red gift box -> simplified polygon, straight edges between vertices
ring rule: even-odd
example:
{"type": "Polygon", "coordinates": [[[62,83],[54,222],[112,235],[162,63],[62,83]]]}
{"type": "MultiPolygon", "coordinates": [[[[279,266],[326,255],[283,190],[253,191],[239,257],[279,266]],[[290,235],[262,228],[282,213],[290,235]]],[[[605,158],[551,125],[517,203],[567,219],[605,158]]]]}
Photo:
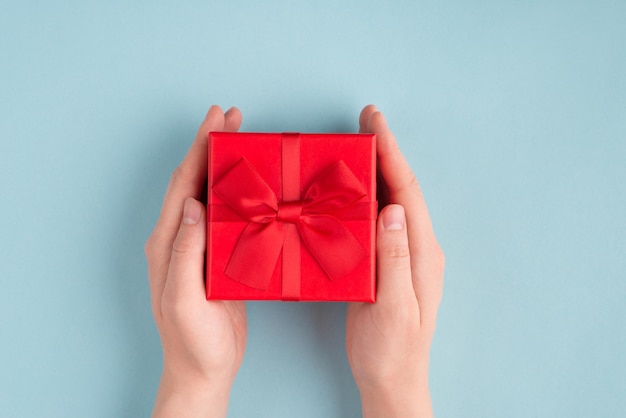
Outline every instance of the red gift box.
{"type": "Polygon", "coordinates": [[[374,302],[376,293],[375,276],[375,224],[377,213],[375,173],[375,136],[371,134],[337,134],[249,133],[210,132],[209,137],[208,158],[206,299],[231,300],[348,301],[374,302]]]}

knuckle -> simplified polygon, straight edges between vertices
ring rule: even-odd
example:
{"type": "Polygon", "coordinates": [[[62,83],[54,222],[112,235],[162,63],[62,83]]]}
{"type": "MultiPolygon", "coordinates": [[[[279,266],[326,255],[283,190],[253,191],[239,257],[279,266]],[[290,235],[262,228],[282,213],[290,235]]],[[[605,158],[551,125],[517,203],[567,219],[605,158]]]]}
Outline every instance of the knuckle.
{"type": "Polygon", "coordinates": [[[150,235],[147,239],[144,245],[144,253],[147,260],[148,260],[152,259],[152,255],[154,252],[154,240],[153,235],[150,235]]]}
{"type": "Polygon", "coordinates": [[[174,184],[172,185],[183,183],[189,179],[191,175],[190,170],[187,165],[181,164],[175,168],[171,175],[170,180],[170,184],[174,184]]]}
{"type": "Polygon", "coordinates": [[[413,172],[411,170],[409,179],[407,183],[407,189],[412,191],[419,199],[424,199],[423,193],[419,182],[417,178],[413,172]]]}
{"type": "Polygon", "coordinates": [[[434,250],[433,255],[433,262],[436,268],[442,272],[445,268],[446,260],[445,255],[443,251],[439,245],[437,245],[434,250]]]}
{"type": "Polygon", "coordinates": [[[419,263],[416,270],[419,277],[424,278],[424,288],[428,293],[428,298],[430,299],[429,306],[427,310],[431,311],[436,315],[439,303],[442,297],[444,280],[445,256],[440,247],[437,244],[435,247],[430,249],[421,263],[419,263]]]}
{"type": "Polygon", "coordinates": [[[185,319],[190,316],[190,304],[185,302],[185,300],[181,298],[174,295],[164,295],[164,296],[161,302],[161,309],[164,320],[177,324],[186,323],[185,319]]]}
{"type": "Polygon", "coordinates": [[[416,176],[413,172],[414,171],[411,171],[408,180],[408,185],[411,187],[415,188],[420,189],[420,186],[416,176]]]}
{"type": "Polygon", "coordinates": [[[423,267],[428,271],[430,275],[443,276],[444,271],[446,262],[445,255],[439,244],[436,241],[425,245],[420,252],[422,255],[421,259],[423,260],[423,267]]]}
{"type": "Polygon", "coordinates": [[[169,187],[172,187],[180,183],[184,177],[184,167],[183,169],[180,165],[175,168],[170,177],[169,187]]]}
{"type": "Polygon", "coordinates": [[[180,165],[175,168],[170,177],[170,181],[171,183],[175,183],[178,182],[182,175],[183,174],[182,171],[183,170],[180,165]]]}
{"type": "Polygon", "coordinates": [[[384,257],[392,260],[396,260],[398,262],[404,262],[410,260],[410,253],[408,245],[405,243],[393,243],[386,247],[383,252],[384,257]]]}
{"type": "Polygon", "coordinates": [[[159,327],[160,328],[162,320],[162,316],[161,307],[160,301],[151,301],[151,306],[153,317],[158,328],[159,327]]]}
{"type": "Polygon", "coordinates": [[[192,240],[187,237],[182,237],[178,236],[174,241],[172,247],[172,252],[179,254],[186,254],[191,252],[194,248],[194,244],[192,240]]]}

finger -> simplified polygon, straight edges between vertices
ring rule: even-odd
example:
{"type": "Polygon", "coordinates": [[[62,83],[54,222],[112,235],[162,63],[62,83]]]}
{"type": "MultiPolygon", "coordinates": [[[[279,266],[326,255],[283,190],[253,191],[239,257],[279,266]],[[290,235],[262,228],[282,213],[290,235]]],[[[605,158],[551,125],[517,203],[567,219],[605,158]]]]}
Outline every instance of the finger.
{"type": "Polygon", "coordinates": [[[362,109],[362,110],[359,117],[359,132],[362,133],[368,133],[368,122],[371,115],[373,113],[377,111],[376,106],[371,104],[366,106],[362,109]]]}
{"type": "MultiPolygon", "coordinates": [[[[433,265],[439,265],[441,251],[435,237],[427,207],[417,180],[401,151],[381,112],[377,111],[370,114],[368,122],[368,131],[377,135],[377,152],[379,168],[388,190],[390,203],[401,204],[405,208],[411,258],[413,284],[420,308],[427,307],[439,302],[442,285],[442,274],[434,274],[433,265]]],[[[436,312],[436,308],[427,310],[436,312]]]]}
{"type": "Polygon", "coordinates": [[[194,301],[204,301],[204,259],[206,244],[205,213],[205,208],[201,203],[193,198],[187,198],[184,203],[183,215],[178,232],[172,246],[172,252],[163,295],[167,294],[168,300],[183,301],[192,305],[194,301]]]}
{"type": "Polygon", "coordinates": [[[406,210],[407,223],[409,230],[409,235],[420,237],[420,241],[427,239],[435,239],[430,218],[418,181],[401,151],[381,112],[376,111],[369,115],[368,130],[376,135],[377,147],[377,153],[379,168],[384,179],[389,192],[390,203],[401,204],[406,210]]]}
{"type": "Polygon", "coordinates": [[[163,289],[171,255],[172,243],[178,231],[184,202],[186,198],[198,196],[201,192],[207,170],[207,147],[208,131],[223,129],[224,121],[224,116],[219,106],[212,106],[209,110],[197,133],[196,138],[183,161],[175,171],[172,176],[165,195],[159,219],[153,231],[146,244],[146,254],[148,261],[148,274],[150,282],[151,292],[154,308],[156,302],[160,303],[161,293],[163,289]]]}
{"type": "Polygon", "coordinates": [[[399,205],[392,204],[387,206],[382,210],[378,220],[377,245],[377,302],[383,305],[392,306],[398,304],[414,303],[415,299],[411,273],[410,253],[406,225],[404,209],[399,205]]]}
{"type": "MultiPolygon", "coordinates": [[[[376,182],[377,186],[376,195],[377,200],[379,203],[379,208],[385,206],[390,203],[389,194],[386,183],[380,172],[380,169],[376,169],[376,182]]],[[[369,120],[372,114],[378,111],[375,105],[370,104],[364,107],[361,112],[359,118],[359,133],[370,133],[368,125],[369,120]]]]}
{"type": "Polygon", "coordinates": [[[170,245],[176,235],[181,217],[183,203],[187,197],[199,197],[203,183],[207,175],[207,150],[208,132],[213,131],[221,131],[224,127],[224,114],[218,106],[212,106],[209,110],[205,119],[199,129],[195,140],[181,163],[176,169],[172,176],[166,192],[160,217],[155,230],[167,237],[170,245]]]}
{"type": "MultiPolygon", "coordinates": [[[[157,260],[169,260],[172,243],[178,231],[184,200],[189,197],[196,198],[200,196],[203,184],[207,174],[207,141],[209,132],[222,130],[224,126],[224,116],[219,106],[212,106],[209,110],[199,129],[195,140],[181,163],[176,169],[172,175],[166,191],[159,219],[150,238],[153,256],[157,260]]],[[[166,272],[161,270],[156,274],[150,275],[161,276],[166,272]]]]}
{"type": "Polygon", "coordinates": [[[224,131],[229,132],[234,132],[238,131],[241,125],[242,121],[242,115],[239,109],[235,107],[231,107],[230,109],[226,111],[225,116],[224,131]]]}

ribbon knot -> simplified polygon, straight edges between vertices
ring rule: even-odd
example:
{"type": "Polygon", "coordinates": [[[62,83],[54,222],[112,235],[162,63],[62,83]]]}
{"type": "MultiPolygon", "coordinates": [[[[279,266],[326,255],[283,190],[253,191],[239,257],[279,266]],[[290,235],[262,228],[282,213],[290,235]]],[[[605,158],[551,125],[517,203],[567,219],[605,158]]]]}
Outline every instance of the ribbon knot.
{"type": "MultiPolygon", "coordinates": [[[[366,196],[365,190],[354,174],[342,160],[333,164],[320,174],[305,191],[303,200],[280,202],[272,189],[246,159],[242,158],[233,166],[213,185],[212,189],[226,205],[248,223],[239,237],[225,271],[228,277],[252,287],[263,290],[268,286],[281,252],[288,242],[287,238],[292,228],[312,256],[330,280],[336,280],[351,272],[367,257],[367,253],[353,234],[340,220],[340,213],[366,196]]],[[[283,280],[300,280],[300,271],[287,271],[283,268],[283,280]]]]}
{"type": "Polygon", "coordinates": [[[295,224],[299,222],[302,213],[303,207],[303,203],[300,201],[293,201],[289,202],[278,202],[277,220],[281,222],[295,224]]]}

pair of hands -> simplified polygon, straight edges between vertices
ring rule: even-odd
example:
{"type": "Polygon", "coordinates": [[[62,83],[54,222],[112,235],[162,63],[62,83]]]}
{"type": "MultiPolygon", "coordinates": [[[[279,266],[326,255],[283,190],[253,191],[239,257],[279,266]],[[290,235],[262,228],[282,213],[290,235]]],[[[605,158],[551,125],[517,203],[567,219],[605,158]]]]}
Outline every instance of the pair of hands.
{"type": "MultiPolygon", "coordinates": [[[[368,105],[362,111],[359,119],[360,131],[377,134],[377,143],[379,204],[384,206],[377,223],[377,300],[375,304],[349,303],[347,317],[346,346],[349,362],[360,393],[364,417],[432,417],[428,381],[429,354],[443,286],[444,256],[437,242],[419,185],[383,116],[374,106],[368,105]]],[[[145,247],[150,282],[152,310],[162,342],[164,358],[163,371],[153,413],[154,417],[226,417],[231,386],[242,361],[246,343],[247,327],[244,301],[206,301],[203,271],[206,241],[205,208],[199,201],[207,171],[207,140],[209,131],[238,131],[242,118],[240,111],[234,107],[224,113],[214,105],[208,112],[186,157],[173,174],[167,189],[160,217],[145,247]]]]}

